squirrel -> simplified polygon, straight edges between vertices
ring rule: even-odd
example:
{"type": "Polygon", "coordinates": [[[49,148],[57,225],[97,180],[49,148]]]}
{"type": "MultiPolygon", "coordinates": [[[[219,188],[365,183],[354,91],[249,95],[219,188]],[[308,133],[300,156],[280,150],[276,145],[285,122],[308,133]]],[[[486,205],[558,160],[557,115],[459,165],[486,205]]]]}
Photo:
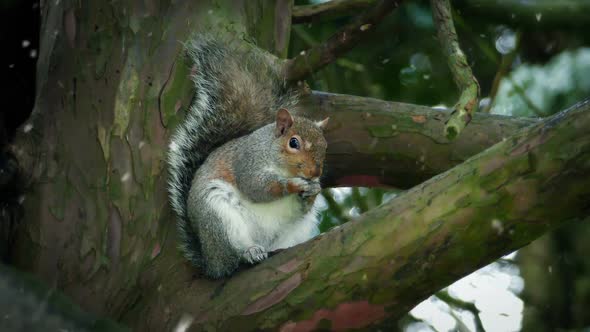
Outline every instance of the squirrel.
{"type": "Polygon", "coordinates": [[[317,214],[313,207],[315,199],[321,188],[320,183],[327,144],[323,134],[329,118],[316,122],[297,115],[298,92],[288,85],[278,62],[271,56],[259,50],[241,51],[216,38],[201,35],[192,39],[186,44],[187,54],[195,69],[192,78],[196,91],[184,121],[179,124],[171,139],[168,156],[169,174],[168,188],[171,205],[178,218],[177,227],[181,243],[180,248],[188,260],[211,278],[229,277],[243,262],[253,264],[265,259],[269,252],[299,244],[318,234],[317,214]]]}

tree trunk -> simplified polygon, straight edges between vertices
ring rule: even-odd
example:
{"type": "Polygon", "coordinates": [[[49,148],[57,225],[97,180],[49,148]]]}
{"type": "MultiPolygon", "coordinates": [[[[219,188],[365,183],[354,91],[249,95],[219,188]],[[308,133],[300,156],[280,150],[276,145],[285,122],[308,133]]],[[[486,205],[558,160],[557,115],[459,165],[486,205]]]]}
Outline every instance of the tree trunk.
{"type": "MultiPolygon", "coordinates": [[[[183,43],[191,33],[216,29],[231,32],[237,36],[254,36],[258,45],[280,55],[286,52],[290,27],[290,1],[222,1],[118,1],[55,1],[46,2],[42,9],[42,36],[38,68],[38,94],[33,114],[19,131],[13,148],[30,184],[24,200],[25,216],[13,258],[16,265],[39,276],[50,284],[55,285],[88,310],[117,318],[135,304],[141,295],[138,278],[159,254],[165,238],[174,236],[168,226],[175,223],[167,204],[165,156],[168,138],[189,104],[193,87],[188,77],[190,70],[183,58],[183,43]]],[[[165,250],[175,250],[173,244],[165,250]]]]}
{"type": "MultiPolygon", "coordinates": [[[[575,111],[545,122],[504,142],[352,223],[220,282],[194,278],[197,271],[182,259],[176,247],[174,220],[167,203],[165,156],[168,138],[191,101],[190,69],[182,57],[182,43],[193,33],[215,30],[255,39],[257,45],[284,57],[290,32],[291,1],[209,1],[118,1],[46,1],[42,10],[42,38],[38,69],[38,94],[33,115],[20,130],[13,149],[30,183],[24,201],[25,217],[14,250],[14,263],[62,290],[88,311],[121,320],[138,330],[169,331],[185,312],[196,319],[195,326],[248,329],[311,327],[329,320],[332,327],[357,327],[394,320],[435,290],[503,254],[525,244],[562,221],[587,215],[588,177],[580,176],[590,167],[587,133],[590,112],[575,111]],[[362,318],[351,318],[348,312],[362,313],[362,318]]],[[[478,115],[454,143],[444,140],[441,133],[446,113],[408,105],[316,93],[305,100],[314,118],[333,113],[335,126],[329,134],[328,184],[388,185],[407,188],[449,168],[535,121],[478,115]]]]}

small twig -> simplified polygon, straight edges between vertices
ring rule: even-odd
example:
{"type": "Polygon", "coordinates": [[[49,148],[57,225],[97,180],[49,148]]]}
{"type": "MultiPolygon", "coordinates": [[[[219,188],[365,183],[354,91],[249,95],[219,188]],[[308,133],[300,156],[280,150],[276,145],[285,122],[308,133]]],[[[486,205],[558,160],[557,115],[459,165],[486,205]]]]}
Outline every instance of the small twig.
{"type": "Polygon", "coordinates": [[[285,64],[285,70],[286,76],[289,81],[300,81],[313,72],[332,62],[338,57],[355,46],[369,32],[374,30],[377,24],[404,0],[381,0],[373,7],[358,17],[351,23],[347,25],[341,30],[333,35],[323,43],[315,46],[295,57],[289,60],[285,64]]]}
{"type": "Polygon", "coordinates": [[[456,324],[455,328],[457,332],[472,332],[465,324],[459,316],[452,310],[450,310],[449,314],[455,319],[456,323],[456,324]]]}
{"type": "Polygon", "coordinates": [[[294,6],[292,12],[292,23],[297,24],[326,19],[354,15],[360,11],[364,10],[374,4],[377,0],[334,0],[310,5],[294,6]]]}
{"type": "Polygon", "coordinates": [[[434,295],[439,299],[446,303],[450,306],[454,307],[471,312],[474,316],[475,323],[477,332],[484,332],[485,330],[483,326],[482,322],[479,316],[480,311],[477,308],[474,303],[464,301],[456,298],[452,296],[446,291],[439,291],[434,295]]]}
{"type": "Polygon", "coordinates": [[[462,91],[459,100],[455,106],[455,110],[451,115],[445,126],[445,136],[449,139],[453,139],[460,134],[463,129],[471,120],[473,112],[477,105],[479,92],[479,86],[469,66],[465,55],[460,48],[456,31],[453,22],[449,0],[431,0],[431,4],[434,22],[437,28],[438,38],[440,42],[444,53],[447,58],[448,64],[457,87],[462,91]]]}

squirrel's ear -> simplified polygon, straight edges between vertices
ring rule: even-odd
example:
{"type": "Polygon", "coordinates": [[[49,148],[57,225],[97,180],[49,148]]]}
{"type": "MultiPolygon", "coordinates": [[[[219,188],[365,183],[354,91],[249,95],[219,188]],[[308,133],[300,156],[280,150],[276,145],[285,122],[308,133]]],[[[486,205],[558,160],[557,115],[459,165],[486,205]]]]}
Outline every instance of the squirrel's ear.
{"type": "Polygon", "coordinates": [[[293,123],[293,119],[291,115],[288,110],[282,108],[277,112],[276,119],[275,136],[278,137],[282,135],[291,127],[293,123]]]}
{"type": "Polygon", "coordinates": [[[324,120],[316,122],[316,126],[323,130],[325,130],[329,121],[329,117],[328,117],[324,119],[324,120]]]}

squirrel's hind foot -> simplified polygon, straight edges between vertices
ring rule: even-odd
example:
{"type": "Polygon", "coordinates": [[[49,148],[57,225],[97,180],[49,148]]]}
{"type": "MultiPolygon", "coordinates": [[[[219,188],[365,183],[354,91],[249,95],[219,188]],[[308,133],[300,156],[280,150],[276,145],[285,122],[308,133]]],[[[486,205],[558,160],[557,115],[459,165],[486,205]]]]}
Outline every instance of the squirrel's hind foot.
{"type": "Polygon", "coordinates": [[[268,254],[266,250],[262,246],[256,245],[250,246],[252,247],[247,248],[243,254],[243,258],[249,263],[253,264],[261,261],[267,258],[268,254]]]}

